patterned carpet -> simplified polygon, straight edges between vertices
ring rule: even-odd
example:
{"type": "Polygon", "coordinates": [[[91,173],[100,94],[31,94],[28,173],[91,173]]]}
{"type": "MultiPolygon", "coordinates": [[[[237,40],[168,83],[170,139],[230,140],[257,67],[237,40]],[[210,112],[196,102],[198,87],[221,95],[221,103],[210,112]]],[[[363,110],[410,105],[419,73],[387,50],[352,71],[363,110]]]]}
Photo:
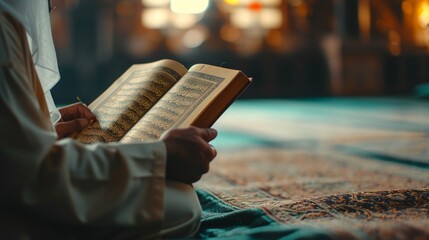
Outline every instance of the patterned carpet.
{"type": "Polygon", "coordinates": [[[244,239],[429,239],[429,159],[429,102],[410,99],[393,99],[352,98],[346,99],[280,100],[241,101],[234,104],[224,115],[215,126],[219,131],[219,136],[214,143],[220,153],[211,166],[211,171],[196,185],[204,212],[199,238],[244,239]]]}

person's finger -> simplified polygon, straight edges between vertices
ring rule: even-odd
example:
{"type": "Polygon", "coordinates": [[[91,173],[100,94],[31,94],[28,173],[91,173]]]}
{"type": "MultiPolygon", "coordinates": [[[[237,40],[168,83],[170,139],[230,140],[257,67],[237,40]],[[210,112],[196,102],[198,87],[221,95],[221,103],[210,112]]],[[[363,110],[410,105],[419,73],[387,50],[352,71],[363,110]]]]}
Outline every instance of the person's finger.
{"type": "Polygon", "coordinates": [[[67,136],[71,134],[79,131],[88,126],[89,122],[89,120],[85,118],[81,118],[79,119],[75,119],[75,120],[57,123],[55,126],[56,130],[57,133],[60,138],[67,136]]]}
{"type": "Polygon", "coordinates": [[[85,105],[81,103],[77,105],[79,113],[80,113],[80,117],[84,117],[88,119],[89,120],[96,120],[96,117],[94,113],[85,105]]]}
{"type": "Polygon", "coordinates": [[[209,142],[216,138],[217,134],[217,131],[215,129],[211,128],[199,128],[200,134],[201,137],[207,142],[209,142]]]}
{"type": "Polygon", "coordinates": [[[210,143],[210,147],[212,152],[213,158],[217,156],[217,152],[216,148],[212,145],[210,143]]]}
{"type": "Polygon", "coordinates": [[[97,121],[96,117],[89,108],[85,105],[81,103],[75,103],[61,108],[59,108],[60,114],[61,112],[62,118],[66,121],[70,121],[79,118],[85,118],[91,121],[97,121]]]}

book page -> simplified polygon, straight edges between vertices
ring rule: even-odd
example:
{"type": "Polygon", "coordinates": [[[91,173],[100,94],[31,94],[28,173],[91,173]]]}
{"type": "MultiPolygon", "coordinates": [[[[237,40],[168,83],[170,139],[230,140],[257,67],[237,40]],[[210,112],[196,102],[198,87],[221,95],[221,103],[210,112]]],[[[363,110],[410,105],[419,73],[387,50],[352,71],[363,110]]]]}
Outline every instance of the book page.
{"type": "MultiPolygon", "coordinates": [[[[192,125],[198,117],[210,104],[236,77],[240,72],[236,70],[232,70],[208,65],[199,64],[192,67],[180,80],[176,85],[172,87],[156,105],[125,135],[121,142],[129,142],[149,140],[159,138],[163,132],[171,128],[182,127],[186,127],[192,125]]],[[[200,126],[204,128],[209,126],[200,126]]],[[[245,81],[249,81],[247,77],[245,81]]]]}
{"type": "Polygon", "coordinates": [[[115,142],[120,140],[148,111],[183,75],[186,71],[186,68],[177,62],[170,60],[162,60],[157,62],[146,64],[138,64],[131,67],[102,94],[94,102],[89,105],[89,107],[97,117],[98,121],[91,126],[78,133],[74,138],[79,141],[84,143],[103,142],[115,142]]]}

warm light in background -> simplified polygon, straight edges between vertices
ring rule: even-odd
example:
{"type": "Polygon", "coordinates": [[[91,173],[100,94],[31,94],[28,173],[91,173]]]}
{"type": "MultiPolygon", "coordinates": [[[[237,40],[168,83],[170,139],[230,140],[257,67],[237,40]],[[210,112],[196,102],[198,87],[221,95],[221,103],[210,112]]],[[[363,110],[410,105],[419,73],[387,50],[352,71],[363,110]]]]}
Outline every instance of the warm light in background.
{"type": "Polygon", "coordinates": [[[411,4],[409,0],[406,0],[402,2],[401,6],[402,10],[404,13],[404,14],[408,15],[412,14],[413,10],[413,5],[411,4]]]}
{"type": "Polygon", "coordinates": [[[279,28],[282,26],[283,16],[282,12],[280,9],[276,8],[271,8],[269,9],[265,9],[260,12],[259,20],[261,27],[268,29],[272,29],[279,28]]]}
{"type": "Polygon", "coordinates": [[[171,17],[171,21],[174,27],[176,27],[180,29],[186,29],[190,28],[196,24],[200,19],[197,15],[193,14],[172,14],[171,17]]]}
{"type": "Polygon", "coordinates": [[[224,3],[231,5],[251,6],[256,6],[260,5],[269,6],[275,6],[280,4],[282,0],[224,0],[224,3]]]}
{"type": "Polygon", "coordinates": [[[261,3],[266,6],[277,6],[281,4],[282,0],[261,0],[261,3]]]}
{"type": "Polygon", "coordinates": [[[168,26],[169,22],[169,12],[167,9],[159,8],[149,8],[143,10],[141,18],[142,20],[143,25],[149,28],[154,29],[160,29],[165,27],[168,26]]]}
{"type": "Polygon", "coordinates": [[[172,12],[182,14],[199,14],[205,12],[207,9],[209,4],[209,0],[170,0],[170,7],[172,12]]]}
{"type": "Polygon", "coordinates": [[[199,20],[201,20],[203,14],[206,10],[208,6],[209,2],[208,0],[181,0],[177,1],[171,0],[141,0],[144,7],[141,17],[143,26],[152,29],[163,29],[170,28],[187,29],[191,28],[197,24],[199,20]]]}
{"type": "Polygon", "coordinates": [[[149,7],[160,7],[165,6],[169,4],[170,0],[142,0],[142,4],[149,7]]]}
{"type": "Polygon", "coordinates": [[[402,3],[402,10],[406,15],[407,29],[409,29],[413,36],[413,40],[417,45],[422,46],[429,48],[429,0],[423,0],[417,1],[407,0],[402,3]]]}
{"type": "Polygon", "coordinates": [[[360,32],[361,39],[368,42],[370,40],[371,26],[371,11],[370,0],[360,0],[358,4],[358,17],[360,32]]]}
{"type": "Polygon", "coordinates": [[[194,48],[198,47],[205,41],[208,36],[207,31],[205,28],[200,27],[200,28],[191,29],[185,32],[182,38],[182,41],[185,46],[189,48],[194,48]]]}
{"type": "Polygon", "coordinates": [[[421,26],[421,27],[425,28],[429,27],[429,3],[425,2],[422,2],[419,7],[418,10],[418,17],[419,23],[421,26]]]}
{"type": "Polygon", "coordinates": [[[246,9],[238,9],[231,14],[231,23],[235,26],[242,29],[246,29],[254,27],[261,27],[265,29],[279,28],[282,24],[282,12],[278,9],[274,9],[268,8],[270,9],[265,9],[258,11],[258,12],[246,9]]]}
{"type": "Polygon", "coordinates": [[[249,10],[254,11],[256,12],[261,10],[262,8],[262,4],[260,2],[256,1],[253,1],[249,3],[248,6],[249,10]]]}
{"type": "Polygon", "coordinates": [[[267,36],[273,31],[282,29],[284,26],[285,20],[283,4],[286,1],[278,0],[224,0],[218,2],[219,9],[225,13],[228,20],[219,31],[219,34],[222,40],[233,44],[235,51],[243,55],[248,55],[255,54],[263,48],[265,41],[269,46],[278,47],[283,40],[283,36],[280,30],[274,35],[267,36]]]}
{"type": "MultiPolygon", "coordinates": [[[[248,55],[255,53],[262,48],[263,42],[267,42],[271,46],[278,46],[283,37],[280,31],[276,34],[268,38],[267,34],[271,31],[281,29],[285,21],[283,5],[283,0],[225,0],[221,1],[197,0],[164,0],[160,1],[152,0],[142,0],[142,4],[144,8],[142,14],[142,23],[146,28],[163,30],[162,33],[167,39],[167,46],[173,51],[178,53],[183,52],[187,49],[196,48],[200,46],[207,40],[210,26],[199,23],[204,16],[210,4],[216,4],[219,10],[224,13],[226,21],[217,33],[220,39],[231,44],[239,53],[248,55]]],[[[298,5],[303,2],[295,0],[298,5]]]]}
{"type": "Polygon", "coordinates": [[[235,50],[242,55],[247,56],[255,54],[261,50],[262,49],[263,41],[261,38],[257,37],[251,38],[253,37],[250,37],[246,38],[242,38],[239,42],[239,44],[235,45],[235,50]]]}
{"type": "Polygon", "coordinates": [[[185,53],[187,49],[196,48],[202,45],[209,35],[206,27],[197,24],[201,20],[209,6],[209,0],[142,0],[143,10],[141,16],[143,26],[150,29],[155,29],[164,30],[161,32],[167,39],[167,47],[174,52],[180,54],[185,53]]]}
{"type": "Polygon", "coordinates": [[[236,42],[240,39],[241,35],[241,31],[240,31],[236,28],[230,25],[224,25],[220,30],[220,36],[224,41],[231,42],[236,42]]]}
{"type": "Polygon", "coordinates": [[[245,29],[253,27],[257,25],[258,23],[258,18],[259,14],[248,10],[246,9],[237,9],[237,10],[232,13],[231,12],[231,16],[230,20],[233,26],[237,27],[238,28],[245,29]]]}
{"type": "Polygon", "coordinates": [[[240,29],[248,29],[253,28],[270,29],[281,28],[283,21],[283,13],[280,7],[281,5],[281,0],[244,0],[238,1],[224,0],[224,4],[230,5],[228,7],[222,6],[230,15],[230,20],[232,25],[240,29]]]}
{"type": "MultiPolygon", "coordinates": [[[[243,0],[130,0],[94,1],[67,0],[59,6],[58,10],[68,2],[75,2],[65,11],[52,13],[58,29],[55,36],[58,50],[67,64],[73,65],[77,55],[90,58],[93,63],[101,66],[122,65],[122,57],[126,62],[158,58],[175,58],[184,59],[188,64],[192,61],[206,60],[216,64],[225,61],[236,61],[237,65],[257,71],[267,79],[276,79],[273,86],[258,85],[265,91],[273,91],[283,95],[282,90],[277,89],[290,83],[300,89],[310,89],[314,82],[309,77],[318,77],[328,84],[346,77],[360,84],[360,74],[370,77],[367,82],[381,82],[379,76],[396,78],[391,81],[383,80],[392,92],[402,88],[408,79],[413,79],[417,82],[427,81],[429,73],[426,68],[429,54],[429,0],[243,0]],[[276,65],[277,61],[289,66],[287,69],[276,65]],[[72,23],[75,19],[81,28],[77,29],[72,23]],[[75,8],[90,9],[90,11],[75,11],[75,8]],[[81,46],[89,38],[94,38],[87,45],[81,46]],[[288,79],[283,77],[286,71],[291,73],[288,79]],[[362,66],[368,66],[368,72],[362,71],[362,66]],[[315,68],[314,74],[305,69],[315,68]],[[390,88],[391,83],[397,83],[396,87],[390,88]],[[60,23],[58,17],[64,18],[60,23]]],[[[82,66],[82,72],[87,70],[87,65],[78,61],[82,66]]],[[[97,66],[92,66],[94,74],[99,72],[97,66]]],[[[110,69],[104,75],[117,73],[110,69]]]]}
{"type": "Polygon", "coordinates": [[[240,2],[240,0],[224,0],[225,3],[231,5],[238,5],[240,2]]]}
{"type": "Polygon", "coordinates": [[[299,7],[297,6],[303,5],[303,0],[290,0],[288,1],[290,5],[294,7],[299,7]]]}

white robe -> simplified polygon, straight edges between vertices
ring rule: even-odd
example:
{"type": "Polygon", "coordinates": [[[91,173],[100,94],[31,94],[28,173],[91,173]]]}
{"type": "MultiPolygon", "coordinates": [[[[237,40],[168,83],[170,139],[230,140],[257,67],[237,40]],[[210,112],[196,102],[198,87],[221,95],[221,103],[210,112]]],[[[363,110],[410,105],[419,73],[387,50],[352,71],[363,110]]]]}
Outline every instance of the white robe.
{"type": "MultiPolygon", "coordinates": [[[[164,211],[165,204],[175,204],[170,200],[164,199],[166,181],[165,177],[166,151],[164,143],[160,141],[130,144],[102,144],[84,145],[70,139],[58,140],[49,116],[49,112],[26,40],[26,33],[23,27],[9,14],[0,11],[0,190],[0,209],[17,210],[67,225],[97,227],[113,227],[136,228],[146,236],[153,236],[167,231],[164,226],[176,227],[185,222],[190,223],[188,218],[175,226],[162,220],[170,213],[164,211]]],[[[187,208],[186,204],[197,206],[192,208],[192,232],[196,229],[199,218],[199,205],[192,188],[180,183],[176,189],[182,189],[189,201],[184,201],[182,207],[187,208]]]]}

